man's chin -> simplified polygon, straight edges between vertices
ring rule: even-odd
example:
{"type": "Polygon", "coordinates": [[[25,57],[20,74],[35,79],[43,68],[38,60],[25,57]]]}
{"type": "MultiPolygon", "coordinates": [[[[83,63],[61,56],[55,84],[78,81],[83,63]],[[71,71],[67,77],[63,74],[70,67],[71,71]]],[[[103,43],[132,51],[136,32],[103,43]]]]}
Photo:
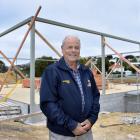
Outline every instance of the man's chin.
{"type": "Polygon", "coordinates": [[[69,59],[70,62],[77,62],[79,60],[77,59],[69,59]]]}

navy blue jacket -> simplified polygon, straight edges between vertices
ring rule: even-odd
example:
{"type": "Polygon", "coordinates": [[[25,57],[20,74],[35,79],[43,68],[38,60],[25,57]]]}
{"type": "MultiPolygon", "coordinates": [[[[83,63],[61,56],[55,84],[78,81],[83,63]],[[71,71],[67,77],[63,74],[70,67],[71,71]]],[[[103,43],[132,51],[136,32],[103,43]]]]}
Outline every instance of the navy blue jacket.
{"type": "Polygon", "coordinates": [[[74,78],[70,70],[66,64],[63,57],[57,62],[47,67],[44,72],[42,77],[40,93],[40,107],[42,111],[47,117],[47,127],[53,132],[61,135],[68,136],[73,136],[75,135],[71,132],[76,128],[78,122],[82,122],[88,118],[93,125],[97,120],[100,107],[99,103],[99,99],[100,95],[98,90],[92,73],[89,68],[85,67],[84,65],[80,65],[79,70],[83,89],[85,102],[85,107],[83,113],[82,110],[82,101],[79,87],[74,78]]]}

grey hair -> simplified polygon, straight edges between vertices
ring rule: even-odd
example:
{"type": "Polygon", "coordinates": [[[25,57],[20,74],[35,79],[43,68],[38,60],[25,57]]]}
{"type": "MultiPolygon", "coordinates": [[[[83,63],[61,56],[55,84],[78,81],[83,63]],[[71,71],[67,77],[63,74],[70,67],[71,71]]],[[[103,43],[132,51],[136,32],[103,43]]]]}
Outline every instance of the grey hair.
{"type": "Polygon", "coordinates": [[[62,42],[61,48],[62,48],[67,40],[71,38],[75,38],[79,43],[80,45],[80,41],[79,37],[73,35],[69,35],[67,36],[66,36],[62,42]]]}

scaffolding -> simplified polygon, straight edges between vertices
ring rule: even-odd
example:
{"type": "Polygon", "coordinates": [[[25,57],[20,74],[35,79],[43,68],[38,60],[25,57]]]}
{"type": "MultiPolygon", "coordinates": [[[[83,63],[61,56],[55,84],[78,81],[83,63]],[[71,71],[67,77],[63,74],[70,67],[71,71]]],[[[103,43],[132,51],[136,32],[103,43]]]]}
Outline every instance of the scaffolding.
{"type": "MultiPolygon", "coordinates": [[[[102,93],[103,95],[106,94],[106,83],[105,64],[105,48],[106,46],[110,48],[111,50],[111,47],[107,44],[105,40],[106,38],[110,38],[123,41],[126,42],[139,45],[140,47],[140,42],[138,41],[133,40],[117,36],[92,30],[76,26],[63,23],[47,19],[43,18],[37,17],[41,8],[42,7],[39,7],[35,15],[36,16],[32,16],[17,24],[8,29],[1,33],[0,32],[0,37],[2,37],[21,27],[25,25],[28,25],[29,27],[23,39],[15,56],[13,60],[13,62],[10,62],[11,66],[14,66],[14,63],[25,41],[27,36],[29,33],[30,32],[30,71],[31,69],[30,76],[30,113],[34,113],[35,111],[35,107],[34,109],[35,103],[35,96],[34,98],[35,91],[35,87],[34,83],[35,79],[35,33],[54,51],[60,58],[61,56],[61,55],[45,37],[35,28],[35,22],[38,22],[52,25],[65,28],[72,29],[77,31],[84,32],[89,34],[93,34],[99,36],[100,36],[101,51],[102,61],[102,93]]],[[[137,72],[140,73],[140,70],[136,68],[136,67],[132,65],[127,61],[127,63],[135,69],[136,69],[137,72]]],[[[121,60],[125,60],[124,59],[121,55],[117,53],[121,60]]],[[[87,65],[92,62],[90,60],[85,64],[87,65]]],[[[2,86],[1,87],[2,89],[2,86]]]]}

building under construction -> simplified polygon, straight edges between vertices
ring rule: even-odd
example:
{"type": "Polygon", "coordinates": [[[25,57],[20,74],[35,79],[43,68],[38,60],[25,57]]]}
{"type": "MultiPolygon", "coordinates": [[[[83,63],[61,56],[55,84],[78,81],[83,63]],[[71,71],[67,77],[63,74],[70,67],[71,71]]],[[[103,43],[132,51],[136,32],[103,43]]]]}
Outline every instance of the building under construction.
{"type": "MultiPolygon", "coordinates": [[[[56,26],[60,28],[64,28],[69,29],[83,33],[83,32],[92,35],[97,35],[100,39],[100,43],[102,62],[102,68],[101,72],[94,62],[92,58],[87,61],[85,65],[89,66],[93,72],[99,89],[101,93],[101,98],[100,102],[101,106],[101,112],[122,112],[127,114],[127,112],[131,113],[135,112],[140,112],[140,100],[139,81],[139,77],[140,69],[138,68],[124,57],[122,53],[118,52],[106,39],[113,39],[133,44],[140,46],[140,42],[105,33],[100,32],[80,27],[46,19],[37,16],[42,8],[39,7],[35,15],[26,19],[19,23],[11,27],[0,34],[1,38],[14,31],[22,27],[23,26],[27,26],[28,28],[24,35],[22,40],[16,51],[14,57],[11,61],[1,49],[0,52],[1,57],[7,61],[10,65],[6,73],[0,73],[0,121],[6,121],[26,118],[26,122],[31,123],[44,122],[45,118],[41,112],[39,106],[39,98],[40,78],[35,78],[35,48],[36,50],[35,41],[36,39],[35,34],[45,43],[47,47],[53,51],[60,59],[61,53],[55,48],[53,44],[49,42],[46,38],[40,31],[36,29],[35,24],[38,23],[45,24],[45,26],[49,25],[56,26]],[[115,64],[109,74],[106,74],[105,67],[105,56],[106,58],[105,50],[106,48],[110,49],[115,55],[119,57],[119,61],[122,67],[123,61],[136,70],[137,74],[135,83],[125,82],[122,71],[119,79],[121,83],[115,83],[110,77],[113,71],[117,66],[115,64]],[[30,32],[30,78],[26,77],[21,70],[17,68],[15,63],[18,58],[20,52],[21,52],[25,42],[29,34],[30,32]]],[[[125,115],[125,122],[126,120],[130,116],[125,115]]]]}

